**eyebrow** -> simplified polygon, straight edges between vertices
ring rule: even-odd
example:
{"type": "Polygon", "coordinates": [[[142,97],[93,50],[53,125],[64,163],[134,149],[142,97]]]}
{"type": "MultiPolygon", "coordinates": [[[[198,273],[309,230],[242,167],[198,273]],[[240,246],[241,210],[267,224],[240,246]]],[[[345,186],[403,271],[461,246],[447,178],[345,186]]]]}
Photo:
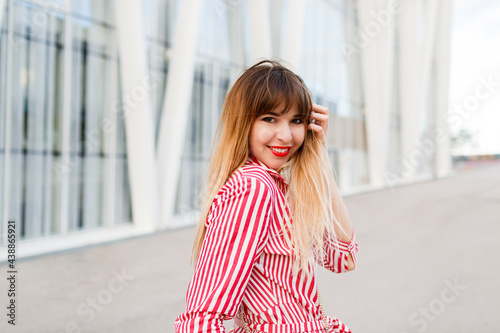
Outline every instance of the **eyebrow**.
{"type": "MultiPolygon", "coordinates": [[[[272,115],[278,117],[282,115],[275,112],[269,111],[271,112],[267,112],[266,115],[269,114],[267,115],[272,115]]],[[[293,118],[301,118],[301,116],[298,112],[297,114],[295,114],[293,118]]]]}

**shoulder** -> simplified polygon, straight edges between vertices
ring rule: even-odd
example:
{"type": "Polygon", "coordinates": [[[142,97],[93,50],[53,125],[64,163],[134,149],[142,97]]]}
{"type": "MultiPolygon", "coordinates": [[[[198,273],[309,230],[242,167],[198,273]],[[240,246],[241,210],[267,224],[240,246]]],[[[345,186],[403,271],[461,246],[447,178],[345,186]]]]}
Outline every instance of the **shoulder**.
{"type": "Polygon", "coordinates": [[[255,166],[244,165],[233,173],[217,194],[214,200],[216,201],[216,205],[231,198],[235,198],[244,196],[257,196],[262,197],[266,200],[274,201],[276,194],[276,186],[271,176],[266,171],[259,167],[255,166]]]}
{"type": "Polygon", "coordinates": [[[235,172],[240,174],[242,178],[248,179],[253,179],[258,182],[259,182],[264,186],[270,191],[274,191],[277,187],[273,178],[266,170],[259,166],[253,165],[245,164],[235,172]]]}
{"type": "Polygon", "coordinates": [[[226,184],[229,188],[235,190],[235,192],[243,191],[243,192],[251,190],[255,191],[258,190],[264,194],[274,196],[274,192],[275,188],[274,183],[271,176],[264,170],[258,167],[244,166],[235,171],[226,184]]]}
{"type": "Polygon", "coordinates": [[[272,216],[274,209],[276,197],[274,189],[269,185],[267,181],[260,176],[250,173],[243,172],[241,168],[235,171],[219,191],[214,199],[213,203],[208,215],[206,226],[211,225],[214,220],[220,221],[226,220],[223,216],[243,214],[253,217],[249,220],[245,219],[238,219],[241,223],[250,222],[258,216],[267,218],[256,218],[266,225],[269,221],[268,217],[272,216]]]}

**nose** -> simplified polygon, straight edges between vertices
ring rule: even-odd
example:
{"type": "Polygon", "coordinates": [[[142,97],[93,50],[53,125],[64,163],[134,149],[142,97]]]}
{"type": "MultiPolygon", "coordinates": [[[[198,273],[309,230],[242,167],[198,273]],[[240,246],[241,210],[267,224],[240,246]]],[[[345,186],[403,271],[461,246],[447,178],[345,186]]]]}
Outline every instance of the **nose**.
{"type": "Polygon", "coordinates": [[[290,143],[292,140],[292,134],[290,126],[287,122],[284,122],[284,123],[280,125],[277,131],[276,136],[279,140],[285,143],[290,143]]]}

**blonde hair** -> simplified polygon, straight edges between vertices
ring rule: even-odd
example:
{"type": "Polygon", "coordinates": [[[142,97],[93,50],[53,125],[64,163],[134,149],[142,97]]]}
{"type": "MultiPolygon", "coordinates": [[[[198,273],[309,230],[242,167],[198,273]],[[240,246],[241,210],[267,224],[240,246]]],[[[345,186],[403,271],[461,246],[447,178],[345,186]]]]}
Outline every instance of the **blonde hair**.
{"type": "MultiPolygon", "coordinates": [[[[249,147],[248,143],[251,126],[256,118],[284,104],[284,112],[288,112],[293,106],[297,106],[301,118],[307,123],[312,109],[312,101],[310,93],[300,77],[276,61],[265,60],[256,64],[244,72],[235,83],[229,92],[224,103],[211,153],[210,164],[205,189],[199,197],[203,202],[191,259],[198,260],[206,229],[205,223],[214,199],[218,192],[236,170],[244,165],[249,155],[249,147]]],[[[321,258],[325,255],[323,245],[326,235],[337,240],[337,232],[342,232],[347,236],[334,212],[334,206],[343,204],[336,186],[325,145],[317,139],[312,131],[305,129],[306,133],[303,144],[291,158],[277,171],[284,174],[289,183],[287,198],[292,216],[290,236],[286,238],[290,247],[293,251],[293,257],[296,268],[302,268],[307,272],[308,264],[313,262],[313,258],[321,258]]],[[[287,234],[286,230],[282,230],[283,234],[287,234]]]]}

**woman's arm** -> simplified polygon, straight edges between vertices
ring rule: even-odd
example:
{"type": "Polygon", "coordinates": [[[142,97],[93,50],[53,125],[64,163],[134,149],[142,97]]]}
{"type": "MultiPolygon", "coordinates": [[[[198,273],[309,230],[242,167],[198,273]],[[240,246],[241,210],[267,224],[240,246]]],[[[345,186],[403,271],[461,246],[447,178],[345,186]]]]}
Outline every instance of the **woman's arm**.
{"type": "Polygon", "coordinates": [[[325,232],[324,245],[325,256],[318,262],[326,268],[335,273],[341,273],[353,270],[356,267],[357,259],[358,246],[356,242],[355,235],[347,210],[343,201],[337,188],[336,189],[336,193],[332,203],[334,212],[341,225],[344,232],[336,225],[334,227],[337,237],[335,238],[325,232]]]}
{"type": "MultiPolygon", "coordinates": [[[[343,231],[336,225],[334,226],[335,232],[339,240],[343,242],[346,246],[352,249],[355,243],[354,236],[354,230],[346,207],[342,197],[338,188],[336,184],[334,184],[334,196],[332,204],[334,213],[339,221],[343,231]],[[347,234],[346,236],[344,232],[347,234]],[[352,243],[350,247],[349,246],[352,243]]],[[[356,264],[356,253],[349,252],[347,264],[348,266],[348,271],[353,270],[356,264]]],[[[355,249],[357,253],[357,243],[355,249]]]]}
{"type": "MultiPolygon", "coordinates": [[[[334,182],[334,196],[332,202],[333,212],[339,221],[343,231],[336,225],[334,228],[339,241],[339,250],[336,249],[335,242],[331,240],[325,242],[327,249],[330,254],[330,258],[323,258],[329,261],[335,260],[338,264],[328,263],[324,263],[334,271],[349,271],[355,268],[356,262],[357,244],[355,244],[353,227],[345,205],[338,188],[334,182]],[[344,253],[343,257],[347,257],[339,264],[339,251],[344,253]],[[333,250],[330,246],[334,246],[333,250]]],[[[314,131],[326,148],[327,144],[328,122],[329,111],[326,107],[313,103],[311,115],[311,122],[308,126],[308,129],[314,131]]]]}
{"type": "Polygon", "coordinates": [[[317,261],[327,269],[335,273],[342,273],[353,270],[355,268],[357,261],[357,256],[358,246],[356,242],[354,232],[351,239],[348,243],[338,239],[336,242],[334,238],[329,238],[325,236],[324,246],[325,256],[317,261]]]}
{"type": "Polygon", "coordinates": [[[227,198],[214,207],[209,216],[209,223],[196,266],[194,275],[189,285],[186,298],[187,304],[186,311],[178,317],[175,323],[176,332],[224,332],[223,320],[231,319],[236,315],[241,302],[254,265],[267,243],[270,212],[272,207],[271,192],[262,181],[252,177],[241,177],[231,188],[227,198]]]}

